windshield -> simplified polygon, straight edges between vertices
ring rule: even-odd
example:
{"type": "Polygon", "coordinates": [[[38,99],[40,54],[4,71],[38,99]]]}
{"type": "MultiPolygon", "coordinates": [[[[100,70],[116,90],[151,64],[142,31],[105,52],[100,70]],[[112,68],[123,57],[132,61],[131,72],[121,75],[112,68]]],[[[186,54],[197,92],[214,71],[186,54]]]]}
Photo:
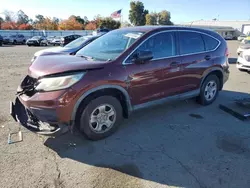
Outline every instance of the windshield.
{"type": "Polygon", "coordinates": [[[33,39],[40,39],[42,37],[38,36],[34,36],[34,37],[31,38],[33,39]]]}
{"type": "Polygon", "coordinates": [[[103,60],[101,61],[113,60],[115,59],[122,53],[139,38],[144,34],[142,32],[134,31],[127,31],[116,30],[109,32],[106,34],[95,40],[77,52],[76,56],[83,56],[88,57],[94,60],[103,60]]]}
{"type": "Polygon", "coordinates": [[[71,42],[64,47],[66,48],[74,48],[78,47],[84,43],[88,38],[89,37],[81,37],[71,42]]]}

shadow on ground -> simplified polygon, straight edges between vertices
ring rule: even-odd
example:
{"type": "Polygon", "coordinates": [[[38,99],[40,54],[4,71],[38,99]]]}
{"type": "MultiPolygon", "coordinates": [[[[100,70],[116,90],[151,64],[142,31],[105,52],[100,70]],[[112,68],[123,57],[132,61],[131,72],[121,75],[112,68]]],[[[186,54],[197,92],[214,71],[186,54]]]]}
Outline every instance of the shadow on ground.
{"type": "MultiPolygon", "coordinates": [[[[46,146],[57,152],[60,157],[65,158],[69,158],[87,164],[99,167],[112,169],[129,175],[159,183],[173,186],[190,187],[204,187],[206,176],[213,174],[213,170],[204,172],[203,169],[210,168],[205,163],[207,153],[213,157],[218,155],[216,153],[210,154],[215,149],[219,150],[242,152],[242,147],[241,142],[236,139],[238,144],[230,143],[230,138],[217,140],[216,135],[206,131],[209,127],[206,118],[202,112],[206,108],[210,108],[211,111],[218,114],[218,103],[242,97],[246,97],[250,94],[227,91],[222,91],[215,104],[208,107],[203,107],[197,104],[192,100],[166,104],[155,108],[143,110],[134,113],[130,119],[125,121],[124,123],[116,133],[106,139],[94,142],[87,140],[78,132],[74,135],[70,134],[66,134],[56,138],[49,138],[45,143],[46,146]],[[192,113],[193,111],[197,112],[201,112],[201,114],[192,113]],[[170,122],[179,122],[174,124],[170,122]],[[202,140],[206,137],[206,141],[202,140]],[[204,173],[202,176],[200,172],[204,173]]],[[[221,177],[214,178],[213,181],[221,182],[221,177]]],[[[230,116],[223,114],[223,118],[230,116]]],[[[217,162],[213,162],[212,166],[217,162]]]]}

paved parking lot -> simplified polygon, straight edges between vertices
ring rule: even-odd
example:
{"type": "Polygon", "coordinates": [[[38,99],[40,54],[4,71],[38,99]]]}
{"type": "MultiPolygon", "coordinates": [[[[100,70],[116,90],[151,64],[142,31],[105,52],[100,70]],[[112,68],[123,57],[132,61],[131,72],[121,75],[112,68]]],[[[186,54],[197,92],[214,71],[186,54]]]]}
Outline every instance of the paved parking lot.
{"type": "Polygon", "coordinates": [[[9,115],[9,100],[13,99],[18,84],[26,73],[32,55],[42,47],[28,47],[24,46],[8,47],[0,47],[0,83],[1,87],[0,98],[0,187],[47,187],[74,187],[101,188],[122,187],[145,188],[175,187],[206,188],[225,187],[250,188],[250,122],[243,122],[227,114],[219,109],[217,105],[239,97],[249,97],[250,91],[250,74],[237,71],[235,67],[236,49],[238,45],[238,41],[229,41],[230,60],[231,64],[230,68],[231,72],[230,78],[214,104],[206,107],[200,106],[192,100],[167,104],[151,109],[136,112],[130,119],[125,121],[119,130],[112,136],[104,140],[93,142],[86,140],[79,134],[74,135],[66,134],[54,139],[36,135],[23,128],[23,142],[7,145],[7,138],[9,131],[17,130],[17,125],[9,115]]]}

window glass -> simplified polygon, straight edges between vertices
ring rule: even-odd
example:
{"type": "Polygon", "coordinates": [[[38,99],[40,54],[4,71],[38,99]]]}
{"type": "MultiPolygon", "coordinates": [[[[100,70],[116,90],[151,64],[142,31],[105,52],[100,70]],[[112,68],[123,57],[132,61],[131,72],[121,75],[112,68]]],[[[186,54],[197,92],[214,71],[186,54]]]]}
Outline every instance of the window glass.
{"type": "Polygon", "coordinates": [[[207,35],[205,35],[203,34],[202,36],[205,43],[206,48],[207,52],[209,50],[213,50],[218,46],[219,42],[215,39],[207,35]]]}
{"type": "MultiPolygon", "coordinates": [[[[164,58],[165,58],[176,55],[174,33],[170,32],[164,32],[151,37],[152,38],[147,39],[131,56],[131,60],[133,58],[134,54],[138,52],[139,51],[151,51],[153,55],[153,59],[164,58]]],[[[127,60],[130,61],[129,59],[127,60]]],[[[131,62],[127,62],[129,63],[131,62]]]]}
{"type": "Polygon", "coordinates": [[[109,60],[113,60],[115,59],[121,54],[137,40],[143,35],[143,32],[137,31],[116,30],[109,32],[106,34],[95,40],[77,52],[77,55],[81,56],[90,57],[94,60],[101,60],[105,61],[109,60]]]}
{"type": "Polygon", "coordinates": [[[205,47],[204,42],[201,36],[201,34],[194,32],[179,32],[179,36],[180,50],[180,54],[183,55],[183,54],[198,53],[204,51],[205,51],[205,47]]]}

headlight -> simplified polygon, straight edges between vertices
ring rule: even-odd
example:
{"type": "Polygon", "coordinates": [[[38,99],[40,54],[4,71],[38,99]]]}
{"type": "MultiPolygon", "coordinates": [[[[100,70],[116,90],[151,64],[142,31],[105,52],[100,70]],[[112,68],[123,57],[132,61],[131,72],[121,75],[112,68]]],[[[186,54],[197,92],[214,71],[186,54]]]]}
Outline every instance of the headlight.
{"type": "Polygon", "coordinates": [[[43,78],[39,80],[38,79],[38,84],[35,89],[39,91],[48,91],[59,90],[64,89],[70,87],[77,82],[83,77],[85,73],[76,73],[78,74],[62,76],[54,77],[43,78]]]}
{"type": "Polygon", "coordinates": [[[250,62],[250,56],[246,55],[245,58],[246,60],[250,62]]]}

